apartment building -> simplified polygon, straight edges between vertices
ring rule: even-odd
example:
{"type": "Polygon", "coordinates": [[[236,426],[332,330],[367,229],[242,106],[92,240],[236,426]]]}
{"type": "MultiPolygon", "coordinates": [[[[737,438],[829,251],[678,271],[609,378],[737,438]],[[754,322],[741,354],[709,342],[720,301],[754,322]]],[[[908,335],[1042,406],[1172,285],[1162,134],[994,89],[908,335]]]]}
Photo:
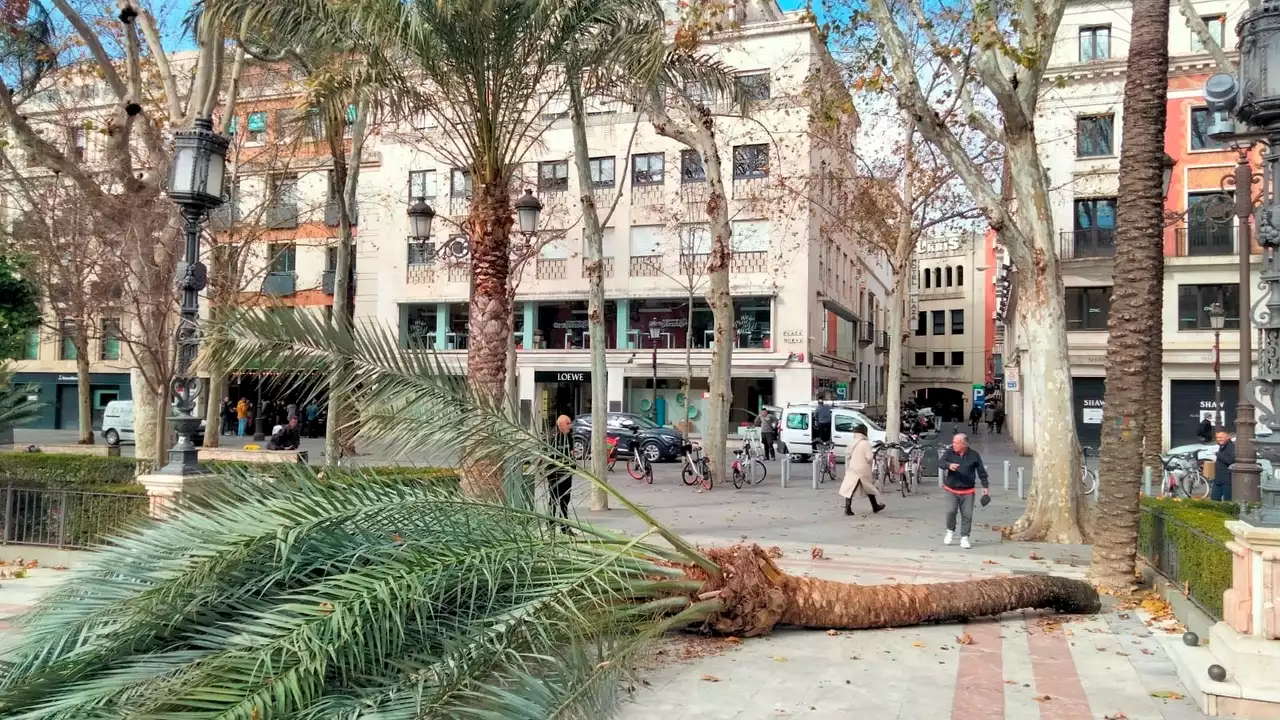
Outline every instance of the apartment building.
{"type": "Polygon", "coordinates": [[[945,417],[965,417],[977,398],[985,395],[985,385],[994,378],[995,370],[989,340],[988,289],[993,278],[986,262],[986,246],[980,233],[921,238],[912,259],[911,295],[908,307],[907,328],[910,334],[905,344],[905,397],[912,397],[919,407],[932,407],[945,417]]]}
{"type": "MultiPolygon", "coordinates": [[[[1106,366],[1107,323],[1111,293],[1125,66],[1131,27],[1131,8],[1128,2],[1069,1],[1050,63],[1037,126],[1052,193],[1051,200],[1063,269],[1076,424],[1083,444],[1097,446],[1100,437],[1106,366]]],[[[1232,425],[1237,401],[1239,304],[1237,227],[1213,221],[1212,199],[1222,192],[1236,162],[1236,151],[1207,137],[1208,114],[1200,91],[1205,80],[1220,69],[1173,3],[1169,37],[1168,117],[1165,134],[1166,163],[1170,168],[1165,207],[1170,218],[1162,239],[1166,257],[1162,314],[1164,447],[1192,442],[1202,417],[1214,417],[1213,333],[1206,308],[1220,302],[1227,313],[1221,343],[1222,406],[1217,417],[1232,425]]],[[[1234,57],[1235,26],[1249,5],[1243,1],[1205,0],[1195,6],[1210,31],[1234,57]]],[[[1030,413],[1029,399],[1016,391],[1009,394],[1022,402],[1019,412],[1030,413]]],[[[1017,436],[1020,427],[1011,408],[1011,428],[1017,436]]]]}
{"type": "MultiPolygon", "coordinates": [[[[733,227],[731,285],[736,322],[732,363],[733,421],[747,421],[764,404],[807,400],[819,394],[882,404],[887,340],[880,331],[889,280],[887,260],[867,257],[831,227],[816,205],[782,188],[779,178],[807,179],[848,159],[811,141],[811,116],[804,88],[811,75],[835,69],[811,22],[768,2],[740,11],[741,27],[723,37],[715,54],[741,73],[740,80],[756,99],[751,119],[729,117],[731,106],[716,120],[733,227]]],[[[705,430],[713,322],[705,300],[705,264],[711,241],[705,221],[706,173],[698,155],[661,136],[629,106],[601,100],[589,108],[590,179],[598,207],[613,207],[604,234],[604,276],[609,409],[642,413],[665,425],[687,423],[695,433],[705,430]],[[689,393],[680,390],[689,352],[695,377],[689,393]]],[[[465,263],[450,262],[408,240],[406,208],[412,198],[424,198],[437,214],[431,245],[445,248],[459,240],[458,221],[466,214],[470,189],[468,173],[432,155],[445,129],[424,125],[381,134],[380,186],[399,191],[364,206],[358,254],[356,317],[399,328],[403,347],[433,349],[464,367],[470,275],[465,263]]],[[[532,257],[519,258],[514,327],[520,404],[539,422],[591,410],[584,251],[570,127],[563,99],[552,97],[544,112],[549,127],[523,164],[512,192],[533,189],[543,206],[541,229],[521,247],[532,248],[532,257]]],[[[850,114],[848,139],[858,120],[850,114]]]]}

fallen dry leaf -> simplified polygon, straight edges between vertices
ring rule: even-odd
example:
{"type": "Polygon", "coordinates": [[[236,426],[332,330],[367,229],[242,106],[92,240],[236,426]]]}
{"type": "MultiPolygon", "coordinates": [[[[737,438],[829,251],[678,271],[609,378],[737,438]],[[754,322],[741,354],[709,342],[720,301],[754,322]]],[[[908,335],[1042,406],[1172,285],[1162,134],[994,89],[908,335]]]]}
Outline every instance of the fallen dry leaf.
{"type": "Polygon", "coordinates": [[[719,677],[709,674],[703,674],[699,679],[703,681],[715,683],[720,681],[719,677]]]}
{"type": "Polygon", "coordinates": [[[780,547],[775,545],[767,549],[767,553],[768,557],[773,558],[779,558],[783,557],[784,553],[780,547]]]}
{"type": "Polygon", "coordinates": [[[1128,716],[1122,712],[1117,712],[1117,713],[1109,715],[1104,716],[1104,720],[1128,720],[1128,716]]]}
{"type": "Polygon", "coordinates": [[[917,641],[917,642],[912,643],[913,647],[921,648],[925,647],[925,643],[917,641]]]}
{"type": "Polygon", "coordinates": [[[824,552],[822,548],[815,546],[811,549],[811,555],[812,559],[824,559],[824,552]]]}
{"type": "Polygon", "coordinates": [[[68,567],[64,565],[56,565],[51,569],[58,571],[63,571],[68,570],[68,567]]]}
{"type": "Polygon", "coordinates": [[[1181,693],[1174,691],[1158,691],[1150,693],[1152,697],[1170,700],[1180,700],[1184,697],[1181,693]]]}
{"type": "Polygon", "coordinates": [[[1047,702],[1053,699],[1048,694],[1044,695],[1036,696],[1034,699],[1039,702],[1047,702]]]}
{"type": "Polygon", "coordinates": [[[772,658],[777,662],[787,662],[788,660],[789,659],[785,656],[777,655],[772,658]]]}
{"type": "Polygon", "coordinates": [[[986,560],[983,560],[983,564],[992,565],[997,565],[1001,564],[996,561],[988,559],[984,559],[986,560]]]}
{"type": "Polygon", "coordinates": [[[1153,651],[1147,648],[1142,648],[1142,653],[1145,655],[1154,655],[1153,651]]]}
{"type": "Polygon", "coordinates": [[[835,629],[830,629],[825,633],[829,636],[836,636],[841,635],[839,631],[835,629]]]}
{"type": "Polygon", "coordinates": [[[1006,679],[1005,684],[1012,685],[1016,685],[1018,681],[1014,680],[1007,680],[1006,679]]]}
{"type": "Polygon", "coordinates": [[[730,636],[723,640],[727,643],[736,645],[742,643],[742,638],[735,636],[730,636]]]}
{"type": "Polygon", "coordinates": [[[959,644],[964,645],[972,645],[974,641],[972,637],[969,633],[966,632],[956,638],[956,640],[959,644]]]}
{"type": "Polygon", "coordinates": [[[1040,558],[1037,553],[1033,552],[1031,552],[1028,557],[1033,560],[1039,560],[1040,558]]]}

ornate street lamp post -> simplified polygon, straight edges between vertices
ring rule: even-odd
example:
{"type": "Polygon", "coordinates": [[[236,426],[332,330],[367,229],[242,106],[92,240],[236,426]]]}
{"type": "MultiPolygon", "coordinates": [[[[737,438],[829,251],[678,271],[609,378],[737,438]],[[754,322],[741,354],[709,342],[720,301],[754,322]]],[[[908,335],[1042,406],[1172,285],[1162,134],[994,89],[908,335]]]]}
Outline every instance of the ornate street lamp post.
{"type": "Polygon", "coordinates": [[[658,369],[657,371],[658,347],[658,342],[661,337],[662,331],[662,326],[655,320],[650,323],[648,330],[651,341],[652,349],[652,405],[654,416],[654,422],[657,423],[658,369]]]}
{"type": "Polygon", "coordinates": [[[1268,2],[1251,8],[1238,25],[1240,55],[1239,80],[1225,73],[1208,78],[1202,92],[1211,114],[1208,134],[1215,139],[1237,143],[1238,160],[1233,179],[1235,217],[1238,225],[1239,277],[1239,396],[1236,420],[1236,463],[1232,465],[1232,497],[1241,503],[1262,500],[1262,507],[1249,521],[1256,525],[1280,526],[1280,487],[1272,473],[1262,476],[1257,457],[1280,463],[1280,440],[1274,432],[1255,444],[1255,402],[1264,409],[1258,420],[1272,428],[1280,426],[1275,411],[1280,389],[1280,259],[1276,258],[1280,242],[1280,98],[1280,68],[1269,68],[1273,44],[1280,50],[1280,4],[1268,2]],[[1250,302],[1251,223],[1256,223],[1257,239],[1264,252],[1261,287],[1265,292],[1265,306],[1253,307],[1250,302]],[[1248,146],[1259,141],[1266,147],[1263,172],[1256,179],[1251,169],[1248,146]],[[1251,321],[1259,326],[1262,338],[1258,363],[1258,379],[1254,380],[1251,321]],[[1254,183],[1260,184],[1259,203],[1254,209],[1254,183]],[[1244,127],[1239,130],[1231,117],[1244,127]]]}
{"type": "Polygon", "coordinates": [[[171,419],[178,437],[177,442],[169,451],[169,461],[157,474],[184,476],[203,474],[198,462],[198,452],[193,440],[199,429],[200,420],[194,414],[197,379],[189,374],[199,347],[199,294],[207,284],[207,269],[199,259],[201,225],[208,212],[222,205],[228,139],[214,132],[211,118],[196,118],[193,129],[176,132],[174,143],[174,155],[169,182],[168,196],[180,207],[185,230],[185,255],[177,271],[178,287],[181,291],[180,319],[176,333],[177,365],[171,386],[175,412],[171,419]]]}
{"type": "Polygon", "coordinates": [[[1221,333],[1225,323],[1225,310],[1220,302],[1215,302],[1205,309],[1210,319],[1210,324],[1214,331],[1213,361],[1214,377],[1214,419],[1213,423],[1214,429],[1225,426],[1225,413],[1222,402],[1221,391],[1220,347],[1221,333]]]}

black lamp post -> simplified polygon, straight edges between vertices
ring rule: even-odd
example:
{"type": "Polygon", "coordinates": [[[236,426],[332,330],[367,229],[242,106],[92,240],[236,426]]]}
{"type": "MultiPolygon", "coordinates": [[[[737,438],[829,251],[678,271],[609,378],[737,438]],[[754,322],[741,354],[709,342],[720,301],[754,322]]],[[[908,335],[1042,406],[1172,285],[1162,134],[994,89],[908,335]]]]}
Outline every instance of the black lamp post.
{"type": "Polygon", "coordinates": [[[657,368],[658,348],[658,342],[661,337],[662,331],[662,326],[656,321],[651,321],[648,332],[651,340],[652,350],[652,403],[654,415],[654,421],[657,422],[657,398],[658,392],[657,388],[658,376],[657,368]]]}
{"type": "Polygon", "coordinates": [[[169,197],[180,207],[185,230],[185,255],[177,270],[178,286],[181,291],[180,318],[176,334],[177,364],[171,387],[175,412],[171,419],[178,437],[177,442],[169,451],[169,461],[158,474],[187,476],[201,474],[197,449],[193,441],[201,423],[194,413],[197,378],[191,376],[190,369],[199,348],[199,294],[207,284],[207,269],[199,259],[201,225],[207,213],[222,204],[226,154],[229,143],[228,139],[214,132],[211,118],[196,118],[193,129],[176,132],[174,142],[174,153],[168,191],[169,197]]]}
{"type": "Polygon", "coordinates": [[[543,208],[542,204],[530,189],[526,189],[521,197],[513,203],[517,218],[517,224],[520,232],[524,235],[528,236],[536,234],[540,217],[540,213],[543,208]]]}
{"type": "Polygon", "coordinates": [[[1222,304],[1214,301],[1206,310],[1210,320],[1210,324],[1214,331],[1213,361],[1214,377],[1214,419],[1213,423],[1214,429],[1225,426],[1225,413],[1222,403],[1221,388],[1220,348],[1221,332],[1225,323],[1225,311],[1222,304]]]}

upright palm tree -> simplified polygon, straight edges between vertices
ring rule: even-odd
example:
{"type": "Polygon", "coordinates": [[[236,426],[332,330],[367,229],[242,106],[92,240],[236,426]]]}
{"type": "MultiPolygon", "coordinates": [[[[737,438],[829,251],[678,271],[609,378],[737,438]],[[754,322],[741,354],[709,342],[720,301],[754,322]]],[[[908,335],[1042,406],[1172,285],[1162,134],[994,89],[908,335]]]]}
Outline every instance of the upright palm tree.
{"type": "Polygon", "coordinates": [[[13,372],[7,364],[0,365],[0,433],[8,433],[13,428],[27,423],[37,418],[45,404],[29,400],[29,397],[39,391],[35,385],[17,385],[13,383],[13,372]]]}
{"type": "MultiPolygon", "coordinates": [[[[98,718],[363,718],[385,720],[431,718],[608,718],[622,674],[650,641],[671,628],[689,627],[749,637],[767,633],[778,624],[824,629],[897,627],[989,615],[1024,607],[1094,613],[1099,596],[1084,582],[1046,576],[1023,576],[931,585],[859,586],[786,574],[759,547],[742,545],[700,553],[608,486],[607,492],[646,521],[650,530],[636,539],[520,508],[465,499],[454,486],[333,470],[323,479],[301,467],[271,481],[239,475],[189,501],[173,518],[137,529],[69,579],[25,620],[25,637],[8,655],[0,683],[0,715],[7,718],[87,720],[98,718]],[[576,529],[576,538],[555,532],[565,525],[576,529]]],[[[273,360],[279,368],[350,365],[361,380],[347,383],[367,411],[362,431],[413,448],[472,438],[463,451],[505,457],[525,473],[508,494],[566,461],[430,357],[400,354],[394,332],[360,330],[355,335],[307,316],[248,318],[226,336],[227,361],[252,355],[273,360]]],[[[305,383],[305,372],[283,380],[305,383]]]]}
{"type": "Polygon", "coordinates": [[[1159,332],[1163,268],[1163,168],[1167,86],[1169,5],[1161,0],[1135,0],[1126,72],[1113,288],[1108,325],[1107,369],[1100,476],[1105,479],[1100,488],[1092,573],[1098,583],[1122,590],[1134,584],[1144,436],[1150,437],[1148,397],[1152,369],[1158,373],[1163,363],[1159,332]]]}

